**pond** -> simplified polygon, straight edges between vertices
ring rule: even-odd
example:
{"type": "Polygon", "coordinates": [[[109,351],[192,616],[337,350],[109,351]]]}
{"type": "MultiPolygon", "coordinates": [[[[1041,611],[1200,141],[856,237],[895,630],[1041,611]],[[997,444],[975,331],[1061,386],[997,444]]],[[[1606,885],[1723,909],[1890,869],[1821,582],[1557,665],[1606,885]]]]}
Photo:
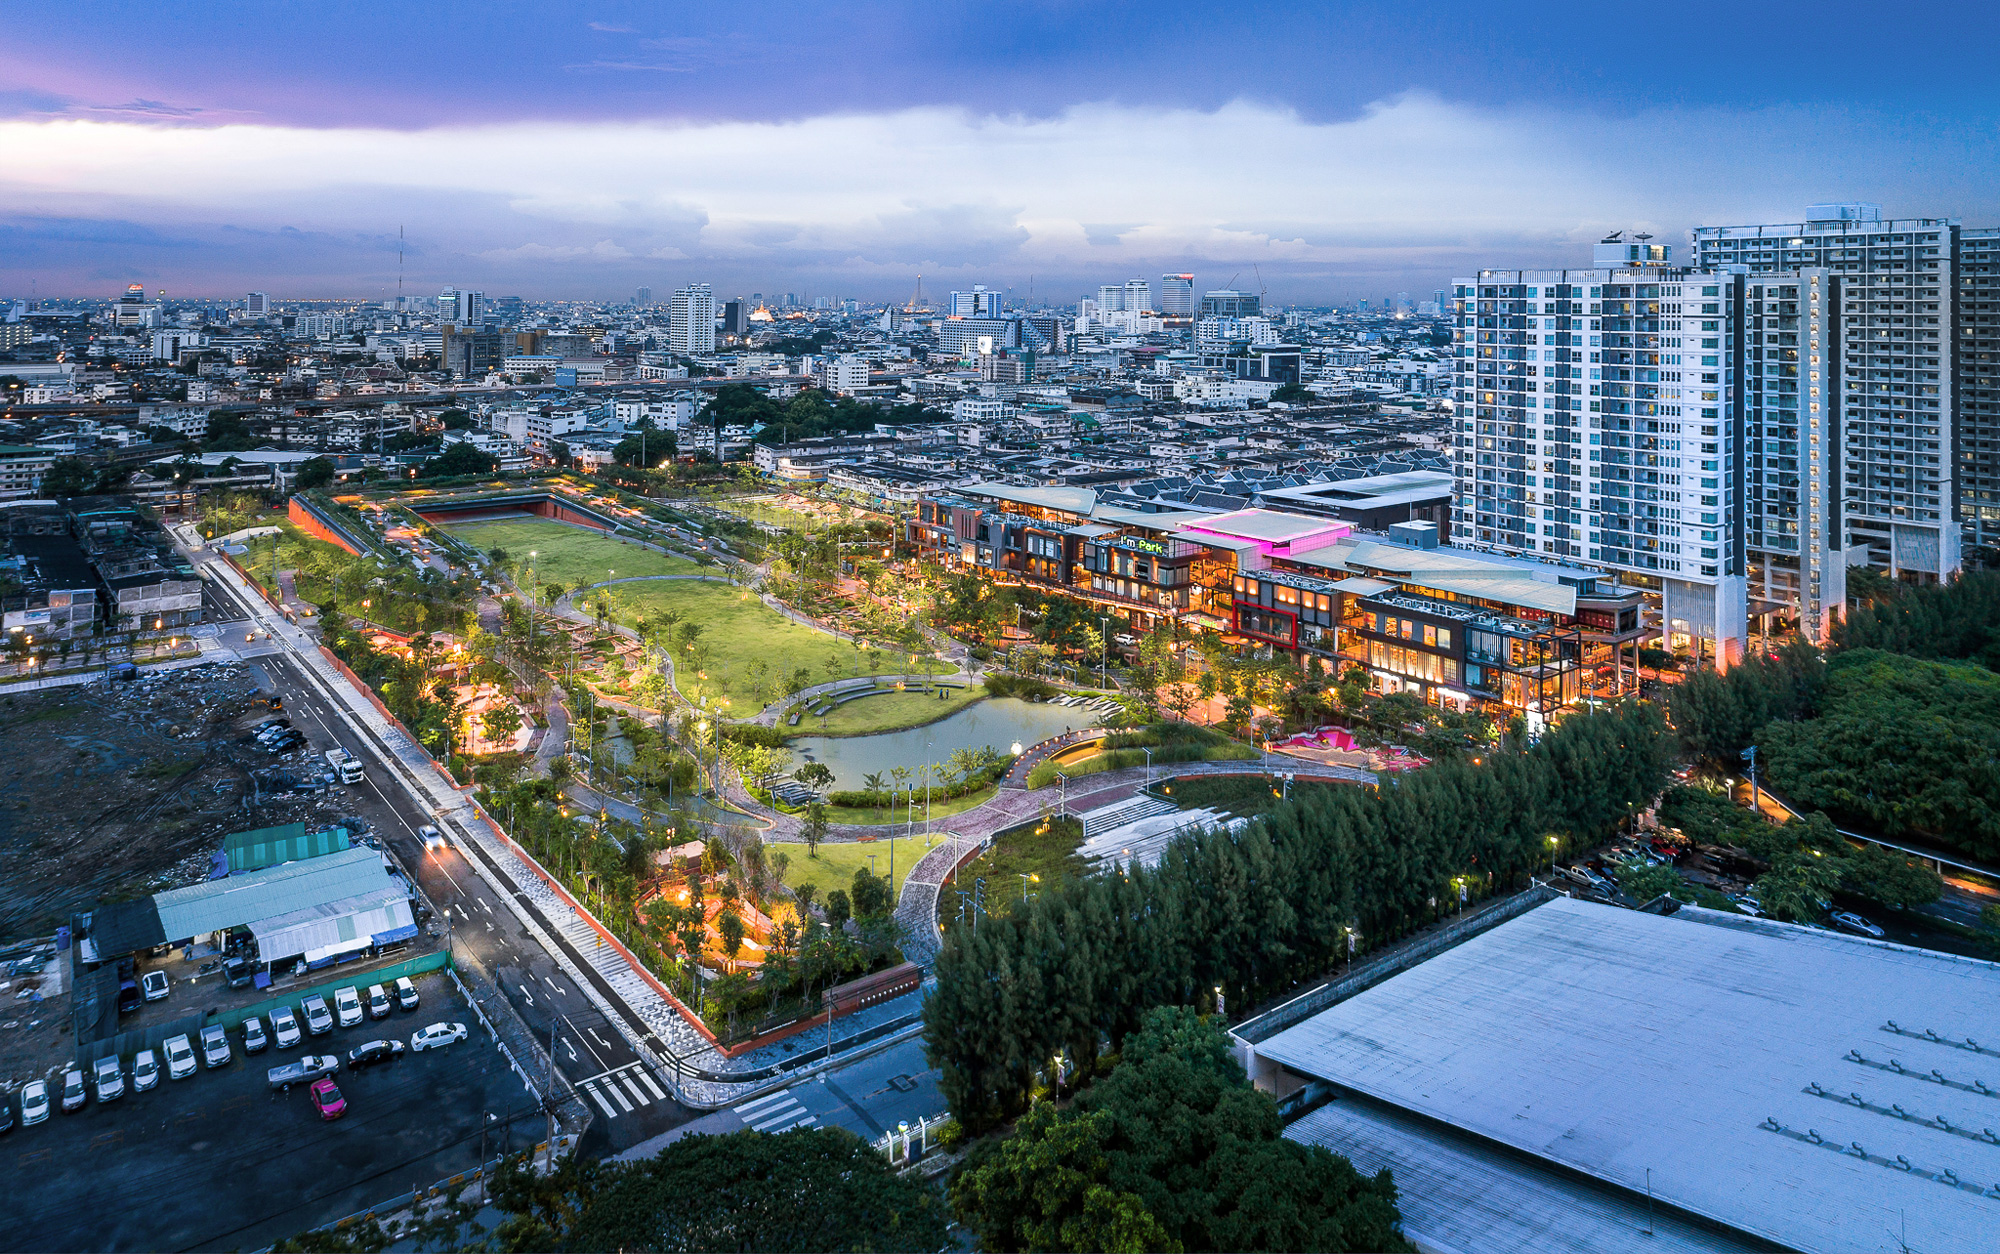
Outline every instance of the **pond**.
{"type": "Polygon", "coordinates": [[[875,772],[886,774],[895,765],[915,769],[926,763],[944,762],[956,750],[989,746],[1004,756],[1016,741],[1026,747],[1058,733],[1096,725],[1091,711],[1006,697],[986,699],[934,723],[901,731],[850,737],[801,736],[789,742],[800,762],[819,761],[834,771],[834,790],[862,790],[864,775],[875,772]]]}

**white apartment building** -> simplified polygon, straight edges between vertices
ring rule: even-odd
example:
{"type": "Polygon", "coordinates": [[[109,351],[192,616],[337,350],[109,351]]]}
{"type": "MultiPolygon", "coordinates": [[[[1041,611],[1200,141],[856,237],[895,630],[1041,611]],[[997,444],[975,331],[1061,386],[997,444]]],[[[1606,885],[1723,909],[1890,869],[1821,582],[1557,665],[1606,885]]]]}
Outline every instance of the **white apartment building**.
{"type": "Polygon", "coordinates": [[[1742,533],[1730,524],[1742,516],[1740,426],[1727,418],[1742,294],[1740,277],[1667,267],[1665,247],[1606,242],[1596,248],[1597,268],[1570,270],[1487,270],[1456,282],[1457,336],[1454,540],[1461,545],[1520,555],[1587,560],[1630,575],[1628,581],[1656,593],[1666,642],[1727,662],[1740,656],[1747,632],[1747,586],[1742,533]]]}
{"type": "Polygon", "coordinates": [[[954,422],[980,424],[1002,422],[1014,416],[1019,411],[1014,406],[993,398],[979,397],[964,397],[954,402],[952,410],[954,422]]]}
{"type": "Polygon", "coordinates": [[[1163,274],[1161,278],[1157,311],[1162,315],[1172,317],[1191,317],[1195,309],[1192,274],[1163,274]]]}
{"type": "Polygon", "coordinates": [[[631,397],[614,400],[612,407],[614,426],[622,431],[636,428],[642,420],[650,418],[657,429],[676,430],[691,422],[698,410],[698,400],[689,396],[675,396],[666,398],[631,397]]]}
{"type": "Polygon", "coordinates": [[[716,348],[716,335],[713,296],[709,284],[692,284],[674,292],[670,298],[668,344],[670,351],[685,356],[712,354],[716,348]]]}
{"type": "Polygon", "coordinates": [[[825,369],[825,387],[842,395],[849,395],[868,386],[870,381],[869,363],[865,357],[857,354],[841,354],[827,358],[825,369]]]}
{"type": "Polygon", "coordinates": [[[1877,205],[1846,203],[1809,206],[1803,223],[1697,228],[1693,233],[1698,266],[1741,269],[1753,280],[1772,273],[1823,269],[1840,280],[1841,304],[1822,310],[1831,334],[1822,401],[1838,400],[1844,419],[1839,452],[1846,545],[1866,546],[1867,559],[1896,577],[1935,580],[1952,577],[1961,569],[1956,437],[1957,402],[1953,315],[1958,294],[1959,225],[1947,219],[1883,220],[1877,205]]]}
{"type": "Polygon", "coordinates": [[[1000,318],[1002,314],[1002,293],[977,284],[968,292],[954,291],[950,293],[948,313],[951,317],[968,318],[1000,318]]]}

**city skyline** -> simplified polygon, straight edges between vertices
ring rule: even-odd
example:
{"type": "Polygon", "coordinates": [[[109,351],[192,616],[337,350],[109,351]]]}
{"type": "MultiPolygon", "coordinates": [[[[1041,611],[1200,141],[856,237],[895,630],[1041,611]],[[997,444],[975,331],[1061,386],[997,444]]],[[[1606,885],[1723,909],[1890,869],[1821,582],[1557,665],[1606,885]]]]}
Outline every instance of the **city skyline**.
{"type": "Polygon", "coordinates": [[[13,292],[88,297],[135,281],[199,296],[265,287],[291,296],[375,299],[405,293],[456,283],[533,298],[599,299],[708,281],[717,291],[804,290],[900,302],[921,272],[930,291],[984,284],[1065,304],[1130,275],[1192,270],[1200,287],[1261,285],[1275,302],[1323,303],[1440,287],[1475,264],[1572,265],[1609,230],[1646,231],[1684,250],[1690,227],[1785,219],[1821,200],[1873,200],[1890,212],[1988,220],[2000,215],[2000,177],[1981,155],[1995,125],[1987,68],[1968,59],[1976,34],[1922,53],[1868,49],[1907,71],[1836,81],[1806,74],[1802,62],[1860,50],[1861,30],[1822,10],[1797,36],[1804,58],[1778,65],[1747,44],[1707,38],[1658,63],[1603,55],[1574,23],[1549,14],[1502,30],[1485,8],[1414,19],[1371,5],[1313,14],[1254,9],[1184,21],[1074,23],[1053,12],[975,14],[947,31],[874,10],[836,31],[779,12],[750,20],[677,15],[669,28],[642,10],[612,5],[555,16],[522,9],[476,27],[420,5],[407,21],[445,34],[453,55],[323,15],[266,12],[251,29],[115,6],[86,43],[61,41],[54,17],[13,14],[0,64],[0,136],[14,159],[0,179],[0,285],[13,292]],[[283,50],[308,44],[329,54],[304,64],[283,50]],[[1236,45],[1282,26],[1293,37],[1236,45]]]}

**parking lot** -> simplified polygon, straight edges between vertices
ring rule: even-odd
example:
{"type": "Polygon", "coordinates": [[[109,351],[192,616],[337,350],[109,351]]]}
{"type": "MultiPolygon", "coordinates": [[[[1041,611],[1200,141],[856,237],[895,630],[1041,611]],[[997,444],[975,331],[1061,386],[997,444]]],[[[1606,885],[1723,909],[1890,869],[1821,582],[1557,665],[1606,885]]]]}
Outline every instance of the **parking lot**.
{"type": "MultiPolygon", "coordinates": [[[[255,1249],[471,1167],[478,1161],[487,1114],[487,1154],[543,1140],[545,1125],[527,1088],[495,1047],[447,973],[418,977],[419,1009],[302,1039],[297,1046],[245,1056],[240,1031],[230,1031],[231,1063],[178,1081],[163,1076],[156,1087],[101,1105],[93,1099],[74,1114],[60,1112],[60,1078],[51,1084],[52,1113],[45,1124],[15,1128],[0,1140],[0,1162],[10,1180],[8,1221],[0,1230],[0,1250],[255,1249]],[[343,1118],[321,1121],[303,1084],[283,1093],[269,1090],[266,1071],[310,1053],[342,1056],[336,1079],[349,1107],[343,1118]],[[400,1039],[438,1020],[464,1022],[470,1033],[463,1042],[351,1073],[344,1064],[347,1052],[372,1039],[400,1039]]],[[[18,1115],[19,1094],[8,1095],[18,1115]]]]}

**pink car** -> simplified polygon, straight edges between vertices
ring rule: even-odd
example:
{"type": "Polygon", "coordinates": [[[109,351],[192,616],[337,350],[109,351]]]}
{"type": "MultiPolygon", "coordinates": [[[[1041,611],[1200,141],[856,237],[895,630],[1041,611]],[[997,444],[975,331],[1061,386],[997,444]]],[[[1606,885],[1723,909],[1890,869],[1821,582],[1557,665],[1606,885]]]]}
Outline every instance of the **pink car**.
{"type": "Polygon", "coordinates": [[[346,1112],[347,1104],[335,1082],[330,1079],[324,1079],[315,1083],[311,1089],[311,1098],[322,1119],[329,1121],[340,1118],[346,1112]]]}

